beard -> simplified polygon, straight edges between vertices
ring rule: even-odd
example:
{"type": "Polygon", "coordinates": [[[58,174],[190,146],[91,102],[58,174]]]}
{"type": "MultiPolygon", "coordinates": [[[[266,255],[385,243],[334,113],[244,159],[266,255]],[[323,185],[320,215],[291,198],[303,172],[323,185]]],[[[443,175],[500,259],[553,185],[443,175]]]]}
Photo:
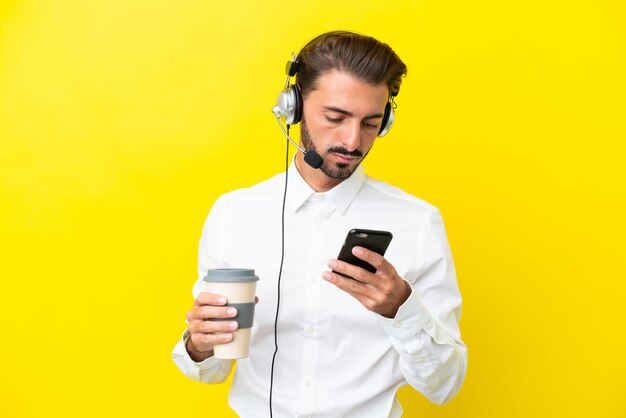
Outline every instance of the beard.
{"type": "MultiPolygon", "coordinates": [[[[362,152],[357,150],[349,151],[343,147],[338,146],[336,147],[331,147],[326,150],[325,155],[333,153],[357,157],[356,162],[352,164],[340,163],[332,164],[323,159],[323,163],[320,169],[324,174],[333,179],[345,179],[351,176],[352,174],[367,155],[367,152],[364,157],[362,152]]],[[[313,142],[304,118],[301,120],[301,133],[300,137],[301,145],[306,151],[314,151],[324,158],[313,142]]]]}

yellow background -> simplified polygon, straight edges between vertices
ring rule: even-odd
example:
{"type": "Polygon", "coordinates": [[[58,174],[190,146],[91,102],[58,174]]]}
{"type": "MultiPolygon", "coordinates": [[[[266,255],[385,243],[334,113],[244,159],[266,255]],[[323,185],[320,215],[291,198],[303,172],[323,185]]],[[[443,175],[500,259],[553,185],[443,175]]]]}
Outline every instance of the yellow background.
{"type": "Polygon", "coordinates": [[[398,98],[397,123],[390,135],[379,141],[365,163],[368,172],[433,203],[442,210],[455,258],[464,303],[461,330],[470,352],[467,378],[459,395],[448,406],[435,406],[407,386],[398,394],[408,417],[626,417],[624,342],[625,299],[624,144],[626,137],[626,6],[623,1],[489,0],[259,2],[255,1],[1,1],[0,8],[0,304],[2,339],[0,351],[0,416],[231,416],[226,403],[228,385],[206,386],[187,379],[174,366],[169,353],[185,327],[184,317],[192,302],[191,286],[196,277],[196,250],[202,223],[217,195],[264,180],[284,168],[284,140],[269,110],[284,82],[284,62],[308,40],[323,31],[343,28],[367,33],[391,44],[410,70],[398,98]]]}

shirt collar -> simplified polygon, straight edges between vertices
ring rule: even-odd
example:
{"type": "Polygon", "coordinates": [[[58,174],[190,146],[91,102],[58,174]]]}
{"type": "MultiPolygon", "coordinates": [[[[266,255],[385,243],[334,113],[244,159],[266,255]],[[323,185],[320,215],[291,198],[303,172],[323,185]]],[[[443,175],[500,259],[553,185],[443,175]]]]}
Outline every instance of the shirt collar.
{"type": "Polygon", "coordinates": [[[289,179],[288,192],[288,196],[289,206],[293,212],[297,212],[300,207],[314,195],[327,195],[339,213],[343,215],[360,190],[365,181],[366,177],[363,167],[359,165],[349,178],[346,179],[329,191],[322,193],[315,192],[306,182],[296,167],[294,158],[288,170],[289,179]]]}

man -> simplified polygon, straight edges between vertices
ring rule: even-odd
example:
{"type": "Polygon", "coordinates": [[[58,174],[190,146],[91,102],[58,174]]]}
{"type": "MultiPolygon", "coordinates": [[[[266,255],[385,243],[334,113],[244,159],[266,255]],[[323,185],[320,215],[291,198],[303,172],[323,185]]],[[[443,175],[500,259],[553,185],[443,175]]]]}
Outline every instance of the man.
{"type": "Polygon", "coordinates": [[[458,392],[466,374],[467,352],[458,327],[461,303],[452,257],[440,213],[435,207],[394,187],[366,176],[360,164],[374,145],[407,68],[389,46],[369,37],[347,32],[334,32],[322,35],[305,46],[298,56],[296,86],[302,98],[301,145],[306,153],[318,153],[324,161],[319,170],[306,163],[303,152],[298,152],[287,172],[252,187],[228,193],[216,201],[204,225],[199,251],[199,278],[194,288],[195,305],[187,315],[189,327],[173,351],[175,363],[186,375],[206,383],[220,383],[228,377],[234,362],[212,358],[214,346],[231,340],[236,321],[204,321],[209,318],[231,318],[236,315],[223,296],[204,292],[202,279],[209,268],[253,267],[261,279],[257,288],[260,301],[256,308],[249,357],[238,361],[228,403],[241,416],[269,416],[270,380],[273,372],[272,407],[274,416],[365,417],[399,417],[403,412],[395,397],[397,389],[407,383],[436,403],[445,403],[458,392]],[[357,246],[353,254],[377,268],[375,274],[335,259],[348,231],[354,228],[392,231],[393,239],[385,257],[357,246]],[[281,215],[286,173],[289,179],[284,210],[284,254],[276,335],[279,348],[273,365],[277,286],[282,252],[281,215]]]}

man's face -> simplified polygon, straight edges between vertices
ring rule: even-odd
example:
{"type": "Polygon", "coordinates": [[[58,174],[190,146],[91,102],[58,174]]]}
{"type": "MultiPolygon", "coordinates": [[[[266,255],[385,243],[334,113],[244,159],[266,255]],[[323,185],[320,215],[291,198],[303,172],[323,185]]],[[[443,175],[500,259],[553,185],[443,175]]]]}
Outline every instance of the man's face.
{"type": "Polygon", "coordinates": [[[325,160],[320,170],[333,179],[345,179],[351,175],[370,150],[379,131],[384,111],[388,98],[388,90],[386,84],[374,85],[361,81],[350,75],[336,70],[330,70],[319,77],[316,89],[310,92],[304,101],[303,118],[301,124],[301,144],[305,149],[317,152],[325,160]]]}

